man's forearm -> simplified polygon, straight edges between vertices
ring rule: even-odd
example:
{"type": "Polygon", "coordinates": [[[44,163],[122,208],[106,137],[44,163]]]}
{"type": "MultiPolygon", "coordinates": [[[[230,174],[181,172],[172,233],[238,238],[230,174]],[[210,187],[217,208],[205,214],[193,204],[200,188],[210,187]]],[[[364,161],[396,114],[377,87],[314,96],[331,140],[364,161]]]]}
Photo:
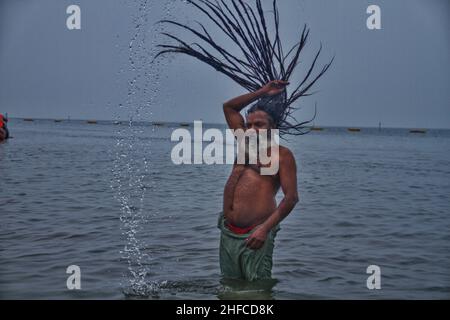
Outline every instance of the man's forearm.
{"type": "Polygon", "coordinates": [[[298,197],[294,196],[285,196],[281,202],[280,203],[278,207],[269,217],[262,225],[262,226],[266,232],[269,232],[272,228],[278,224],[285,218],[286,218],[293,209],[297,203],[298,201],[298,197]]]}
{"type": "Polygon", "coordinates": [[[224,107],[233,109],[234,110],[239,112],[248,105],[258,99],[262,97],[267,93],[261,88],[259,90],[242,95],[232,99],[224,103],[224,107]]]}

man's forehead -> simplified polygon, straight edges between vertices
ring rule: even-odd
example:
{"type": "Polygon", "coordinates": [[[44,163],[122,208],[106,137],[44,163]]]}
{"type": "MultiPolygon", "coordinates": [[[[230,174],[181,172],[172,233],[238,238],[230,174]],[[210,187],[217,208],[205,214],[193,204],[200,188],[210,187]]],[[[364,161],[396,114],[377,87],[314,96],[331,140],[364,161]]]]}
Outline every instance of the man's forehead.
{"type": "Polygon", "coordinates": [[[260,121],[262,120],[267,121],[269,120],[269,116],[266,112],[259,110],[257,111],[255,111],[247,115],[247,121],[260,121]]]}

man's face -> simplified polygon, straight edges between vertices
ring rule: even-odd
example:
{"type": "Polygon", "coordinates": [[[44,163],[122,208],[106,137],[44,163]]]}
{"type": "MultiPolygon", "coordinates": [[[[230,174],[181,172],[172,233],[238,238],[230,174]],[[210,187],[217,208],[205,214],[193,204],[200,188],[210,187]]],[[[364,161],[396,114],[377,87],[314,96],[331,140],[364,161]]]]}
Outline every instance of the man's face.
{"type": "Polygon", "coordinates": [[[264,129],[268,130],[273,128],[272,121],[271,123],[270,117],[266,112],[258,110],[251,113],[247,115],[246,128],[247,129],[253,129],[258,133],[260,129],[264,129]]]}

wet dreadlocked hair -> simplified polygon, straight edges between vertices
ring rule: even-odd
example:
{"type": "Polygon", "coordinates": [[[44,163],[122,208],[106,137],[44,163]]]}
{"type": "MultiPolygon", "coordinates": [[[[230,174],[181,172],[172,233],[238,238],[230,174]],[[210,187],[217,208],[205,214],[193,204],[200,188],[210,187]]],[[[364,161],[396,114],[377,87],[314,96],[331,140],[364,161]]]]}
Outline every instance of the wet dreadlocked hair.
{"type": "Polygon", "coordinates": [[[251,113],[258,111],[262,111],[266,113],[269,117],[271,121],[273,126],[278,129],[281,137],[284,135],[300,135],[308,133],[310,130],[309,124],[314,120],[317,112],[315,106],[315,111],[313,117],[309,120],[298,122],[291,114],[287,113],[285,107],[286,103],[287,95],[286,91],[279,94],[274,96],[264,97],[260,99],[250,107],[247,111],[247,116],[251,113]],[[294,124],[290,123],[286,118],[292,118],[297,122],[294,124]],[[295,132],[292,131],[295,125],[295,132]]]}
{"type": "MultiPolygon", "coordinates": [[[[279,31],[280,22],[277,4],[277,0],[272,0],[274,34],[269,36],[268,18],[264,12],[261,0],[255,0],[255,5],[251,6],[243,0],[186,0],[202,13],[228,37],[242,55],[239,57],[231,53],[215,41],[203,24],[197,22],[199,30],[172,20],[163,20],[159,22],[173,25],[191,33],[201,41],[189,44],[174,35],[166,32],[161,33],[173,40],[176,44],[162,44],[158,45],[161,49],[155,57],[168,53],[182,53],[193,57],[209,65],[249,91],[256,91],[271,80],[279,80],[288,81],[299,63],[300,54],[304,48],[309,35],[309,29],[304,25],[299,41],[288,50],[285,55],[279,31]]],[[[299,98],[311,95],[310,89],[316,82],[330,67],[335,57],[326,64],[313,76],[316,64],[322,49],[321,45],[303,78],[289,95],[286,90],[277,95],[261,98],[248,110],[247,114],[259,110],[266,112],[272,119],[281,136],[286,135],[301,135],[309,132],[308,124],[312,122],[316,115],[316,108],[312,119],[300,122],[295,119],[293,115],[294,111],[300,108],[292,106],[299,98]]]]}

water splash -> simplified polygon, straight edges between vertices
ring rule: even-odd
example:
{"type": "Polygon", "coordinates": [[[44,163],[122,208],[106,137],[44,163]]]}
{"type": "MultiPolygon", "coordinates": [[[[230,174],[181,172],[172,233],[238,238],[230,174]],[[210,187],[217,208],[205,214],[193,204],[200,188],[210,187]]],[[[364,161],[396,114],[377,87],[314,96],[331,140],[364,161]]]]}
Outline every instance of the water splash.
{"type": "Polygon", "coordinates": [[[125,283],[121,284],[127,295],[150,296],[159,291],[161,284],[148,280],[151,263],[151,255],[143,248],[148,248],[146,237],[142,236],[143,227],[152,216],[156,216],[159,212],[152,212],[151,208],[143,208],[147,192],[151,192],[155,186],[155,182],[145,183],[149,178],[152,152],[150,139],[142,139],[146,133],[146,126],[142,125],[143,121],[148,123],[151,119],[156,100],[160,95],[161,82],[164,76],[163,69],[167,63],[167,59],[152,60],[157,52],[156,46],[163,28],[163,24],[155,24],[156,20],[171,18],[172,13],[180,0],[166,0],[162,1],[146,0],[133,0],[130,9],[134,11],[131,21],[130,38],[126,46],[116,46],[120,55],[126,55],[127,66],[119,70],[116,85],[124,85],[119,82],[126,78],[127,95],[125,100],[117,104],[115,121],[121,124],[119,114],[126,113],[126,122],[118,126],[116,144],[112,154],[113,159],[111,187],[114,191],[114,195],[120,206],[121,215],[120,217],[122,234],[127,242],[121,252],[122,259],[128,263],[128,274],[124,276],[125,283]],[[163,5],[163,16],[155,17],[155,21],[151,21],[150,15],[156,7],[163,5]]]}

